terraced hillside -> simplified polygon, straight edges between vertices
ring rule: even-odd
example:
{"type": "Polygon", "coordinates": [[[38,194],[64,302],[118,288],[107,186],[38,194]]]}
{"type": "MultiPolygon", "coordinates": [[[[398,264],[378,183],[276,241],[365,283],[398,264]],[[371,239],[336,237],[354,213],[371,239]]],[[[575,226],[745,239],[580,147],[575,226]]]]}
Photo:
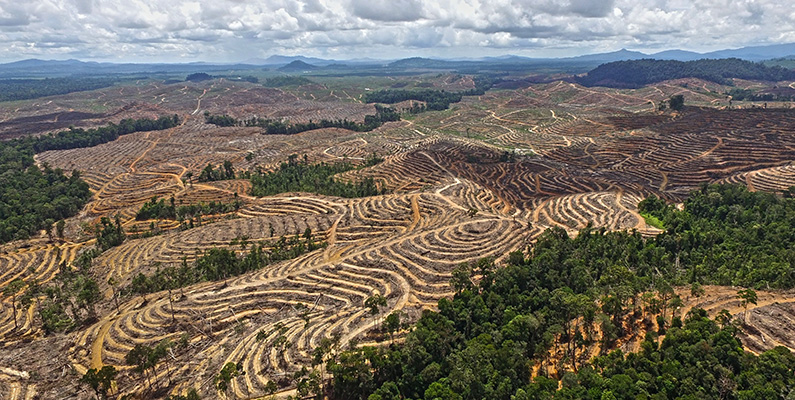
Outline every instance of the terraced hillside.
{"type": "MultiPolygon", "coordinates": [[[[41,153],[36,161],[69,171],[78,169],[93,191],[93,200],[75,217],[67,221],[63,240],[40,238],[5,245],[0,253],[0,288],[17,279],[45,284],[96,243],[89,228],[103,217],[118,216],[127,233],[158,229],[152,237],[131,238],[96,257],[90,266],[104,297],[97,307],[95,319],[68,333],[44,334],[38,311],[40,299],[19,307],[13,316],[10,298],[4,298],[0,319],[0,394],[4,399],[90,397],[77,381],[87,369],[111,365],[120,370],[113,393],[185,394],[192,387],[208,398],[221,397],[213,380],[226,363],[238,363],[243,372],[231,380],[230,398],[253,398],[271,393],[274,381],[281,396],[296,393],[292,375],[312,362],[312,352],[326,338],[338,338],[340,344],[386,341],[377,330],[378,320],[399,309],[413,319],[452,291],[449,280],[456,265],[525,248],[546,228],[560,226],[572,233],[587,225],[656,234],[638,213],[636,204],[651,193],[677,202],[690,190],[708,182],[738,182],[754,190],[780,191],[795,184],[795,113],[782,105],[765,109],[720,109],[711,105],[724,100],[715,84],[695,81],[665,83],[636,90],[586,88],[563,82],[536,84],[517,90],[493,90],[480,97],[467,97],[447,111],[422,113],[362,134],[331,127],[292,135],[262,135],[262,128],[218,127],[204,123],[203,112],[246,117],[284,118],[292,122],[344,118],[360,121],[375,108],[355,102],[355,94],[315,101],[307,94],[224,80],[166,85],[149,82],[0,106],[0,134],[44,133],[57,125],[39,124],[29,130],[25,121],[55,120],[66,110],[93,114],[79,123],[89,126],[133,115],[179,114],[183,124],[169,130],[134,133],[95,147],[41,153]],[[124,296],[117,308],[114,299],[117,288],[127,286],[137,274],[192,261],[211,248],[227,248],[242,256],[250,250],[240,242],[259,243],[302,234],[308,229],[328,246],[224,281],[204,282],[169,292],[124,296]],[[370,176],[388,194],[350,199],[295,192],[260,198],[248,195],[251,185],[246,179],[198,182],[203,167],[231,162],[237,172],[274,169],[292,154],[306,155],[309,162],[361,161],[373,153],[385,158],[382,163],[340,174],[337,179],[354,183],[370,176]],[[136,220],[136,212],[154,196],[184,204],[241,201],[238,210],[203,217],[203,222],[183,231],[176,220],[136,220]],[[149,379],[142,379],[124,359],[137,344],[154,345],[165,339],[180,343],[149,379]],[[684,94],[690,106],[680,113],[660,113],[655,105],[674,94],[684,94]],[[374,316],[364,302],[376,294],[387,298],[374,316]],[[39,357],[49,349],[59,349],[58,356],[39,357]]],[[[771,317],[791,311],[790,295],[770,294],[779,303],[763,302],[751,310],[744,341],[754,352],[779,344],[795,348],[791,337],[771,317]]],[[[734,292],[714,289],[714,295],[698,301],[718,304],[734,298],[734,292]]],[[[453,80],[465,90],[470,80],[453,80]]]]}

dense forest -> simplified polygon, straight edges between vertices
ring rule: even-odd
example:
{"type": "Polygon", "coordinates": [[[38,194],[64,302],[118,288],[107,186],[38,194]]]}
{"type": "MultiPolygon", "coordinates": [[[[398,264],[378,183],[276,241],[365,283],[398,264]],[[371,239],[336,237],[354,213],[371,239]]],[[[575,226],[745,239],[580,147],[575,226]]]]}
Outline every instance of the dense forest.
{"type": "Polygon", "coordinates": [[[53,237],[53,226],[56,222],[77,214],[90,197],[90,192],[87,184],[81,180],[79,172],[75,171],[68,177],[59,169],[52,169],[45,165],[41,169],[34,164],[33,154],[48,150],[87,147],[113,140],[120,135],[141,130],[165,129],[178,123],[178,118],[174,116],[152,120],[148,119],[122,120],[119,125],[111,124],[107,126],[87,130],[75,129],[38,137],[28,137],[0,143],[0,243],[27,238],[37,234],[39,230],[45,229],[49,236],[53,237]]]}
{"type": "Polygon", "coordinates": [[[611,232],[586,228],[572,239],[562,229],[552,228],[541,235],[528,254],[511,253],[505,266],[497,268],[490,258],[456,268],[452,274],[453,299],[442,298],[438,303],[438,312],[426,310],[401,343],[385,347],[361,347],[328,356],[327,369],[333,376],[333,399],[393,399],[623,399],[716,398],[739,399],[782,398],[795,393],[795,357],[783,348],[776,348],[757,357],[743,352],[730,316],[725,315],[717,322],[709,320],[703,310],[694,309],[684,320],[674,312],[683,301],[673,292],[673,285],[689,285],[696,296],[702,284],[713,284],[787,288],[795,286],[795,249],[792,245],[795,233],[795,199],[747,191],[743,186],[705,186],[692,194],[681,211],[654,197],[642,202],[642,210],[660,219],[668,229],[657,237],[646,239],[636,232],[611,232]],[[582,356],[582,348],[599,340],[607,349],[619,338],[639,331],[647,331],[641,353],[625,355],[619,351],[603,354],[591,361],[582,356]],[[534,365],[553,363],[561,375],[530,377],[534,365]],[[550,348],[562,350],[563,359],[547,360],[550,348]]]}
{"type": "Polygon", "coordinates": [[[400,120],[399,114],[391,108],[375,105],[376,110],[376,114],[372,115],[366,115],[364,121],[360,123],[345,119],[341,120],[329,120],[323,119],[318,122],[310,121],[306,123],[295,123],[291,124],[280,120],[276,120],[261,118],[252,118],[244,120],[239,120],[228,115],[212,115],[207,112],[205,114],[205,122],[224,127],[235,126],[258,127],[265,128],[265,134],[295,134],[311,130],[326,128],[340,128],[360,132],[369,132],[381,126],[387,122],[400,120]]]}
{"type": "MultiPolygon", "coordinates": [[[[286,163],[281,163],[279,169],[271,172],[259,171],[251,173],[250,179],[252,184],[251,195],[262,197],[288,192],[306,192],[350,198],[372,196],[384,193],[384,190],[379,190],[372,178],[366,178],[357,183],[350,183],[334,180],[334,175],[354,169],[353,165],[347,162],[342,162],[330,164],[323,163],[313,164],[308,163],[306,155],[303,161],[299,161],[296,155],[290,155],[286,163]]],[[[364,166],[371,166],[381,161],[379,157],[372,156],[365,161],[364,166]]]]}
{"type": "Polygon", "coordinates": [[[31,156],[11,146],[0,146],[0,244],[37,235],[39,230],[46,229],[52,238],[53,226],[56,222],[77,214],[90,197],[89,186],[80,179],[80,175],[76,170],[68,177],[59,169],[52,169],[47,166],[40,168],[35,165],[31,156]]]}
{"type": "Polygon", "coordinates": [[[26,79],[4,79],[0,80],[0,101],[8,101],[32,99],[41,97],[58,95],[81,91],[93,90],[111,86],[117,83],[119,79],[113,78],[66,77],[64,78],[26,79]]]}
{"type": "Polygon", "coordinates": [[[645,59],[613,62],[604,64],[592,70],[585,75],[577,78],[577,82],[585,86],[602,86],[622,88],[636,88],[644,85],[673,79],[688,78],[697,78],[722,84],[732,84],[731,79],[735,78],[751,80],[774,81],[795,80],[795,71],[779,67],[770,67],[763,64],[733,58],[729,59],[707,59],[684,62],[678,61],[645,59]]]}

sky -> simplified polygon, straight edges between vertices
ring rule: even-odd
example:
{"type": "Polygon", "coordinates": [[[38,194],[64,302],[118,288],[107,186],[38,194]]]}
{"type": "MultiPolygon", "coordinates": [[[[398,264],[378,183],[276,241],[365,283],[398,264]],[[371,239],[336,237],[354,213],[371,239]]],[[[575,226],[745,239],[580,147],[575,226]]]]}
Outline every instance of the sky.
{"type": "Polygon", "coordinates": [[[344,60],[361,58],[392,59],[416,56],[444,58],[474,58],[509,54],[533,57],[563,57],[613,51],[625,48],[649,53],[669,49],[681,49],[702,52],[747,46],[795,42],[795,6],[788,0],[447,0],[431,1],[409,0],[0,0],[0,61],[5,62],[30,58],[51,59],[71,59],[119,62],[236,62],[276,55],[301,55],[344,60]]]}

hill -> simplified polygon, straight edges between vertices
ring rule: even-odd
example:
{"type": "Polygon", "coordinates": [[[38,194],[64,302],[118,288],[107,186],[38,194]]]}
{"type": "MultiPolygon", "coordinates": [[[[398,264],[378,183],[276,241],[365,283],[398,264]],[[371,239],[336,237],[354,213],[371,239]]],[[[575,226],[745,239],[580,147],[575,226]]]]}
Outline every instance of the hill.
{"type": "Polygon", "coordinates": [[[317,69],[318,67],[299,60],[295,60],[286,65],[282,67],[278,68],[278,71],[287,72],[300,72],[312,70],[317,69]]]}
{"type": "Polygon", "coordinates": [[[673,79],[690,78],[697,78],[722,84],[730,84],[730,79],[737,78],[749,80],[778,81],[795,79],[795,71],[779,67],[771,67],[758,63],[733,58],[717,60],[701,60],[685,62],[668,60],[655,60],[649,59],[620,61],[603,64],[581,77],[577,77],[577,82],[586,86],[603,86],[619,88],[636,88],[649,84],[673,79]]]}

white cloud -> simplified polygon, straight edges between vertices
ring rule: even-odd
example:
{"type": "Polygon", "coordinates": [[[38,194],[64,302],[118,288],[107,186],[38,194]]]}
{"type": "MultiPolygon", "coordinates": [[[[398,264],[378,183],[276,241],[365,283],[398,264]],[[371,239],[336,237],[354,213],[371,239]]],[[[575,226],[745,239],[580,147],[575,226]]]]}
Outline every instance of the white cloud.
{"type": "Polygon", "coordinates": [[[132,61],[192,61],[196,59],[215,61],[234,61],[277,53],[343,57],[399,57],[415,55],[438,56],[475,56],[500,54],[511,48],[512,53],[541,57],[614,50],[624,47],[650,51],[674,48],[702,51],[795,40],[795,14],[787,4],[778,0],[654,0],[641,2],[626,0],[441,0],[432,2],[419,0],[192,0],[42,0],[30,1],[0,0],[0,60],[7,61],[30,57],[50,58],[71,57],[132,61]]]}

